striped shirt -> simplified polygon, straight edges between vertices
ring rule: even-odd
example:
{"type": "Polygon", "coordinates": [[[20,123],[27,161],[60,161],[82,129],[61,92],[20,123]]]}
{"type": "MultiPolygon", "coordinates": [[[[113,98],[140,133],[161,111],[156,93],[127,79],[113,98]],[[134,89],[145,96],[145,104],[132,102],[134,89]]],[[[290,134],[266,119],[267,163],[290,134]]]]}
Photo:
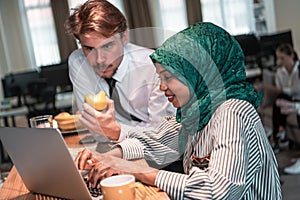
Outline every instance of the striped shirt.
{"type": "MultiPolygon", "coordinates": [[[[259,117],[253,106],[246,101],[231,99],[219,106],[208,123],[203,130],[191,136],[188,141],[195,141],[192,147],[194,157],[202,158],[209,155],[210,159],[207,167],[203,169],[196,166],[191,166],[187,174],[182,174],[160,170],[155,181],[155,185],[163,190],[173,199],[229,199],[236,200],[240,199],[249,200],[278,200],[282,199],[278,168],[275,156],[270,146],[259,117]]],[[[158,166],[163,166],[164,163],[169,163],[173,159],[178,158],[178,131],[181,125],[176,122],[175,117],[167,117],[158,127],[142,131],[141,129],[134,130],[129,134],[127,139],[119,144],[122,148],[124,159],[131,159],[144,158],[153,162],[158,166]]],[[[191,143],[188,143],[186,149],[190,147],[191,143]]],[[[190,158],[190,165],[192,161],[190,158]]]]}

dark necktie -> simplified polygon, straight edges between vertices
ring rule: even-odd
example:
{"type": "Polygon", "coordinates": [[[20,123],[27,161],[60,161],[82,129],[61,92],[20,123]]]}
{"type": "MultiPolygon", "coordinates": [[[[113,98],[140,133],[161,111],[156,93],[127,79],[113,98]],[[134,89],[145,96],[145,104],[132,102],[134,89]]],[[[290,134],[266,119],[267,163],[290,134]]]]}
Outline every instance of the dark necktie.
{"type": "Polygon", "coordinates": [[[115,87],[116,81],[114,78],[108,78],[104,80],[108,81],[107,82],[109,86],[109,93],[111,98],[112,98],[112,94],[115,87]]]}
{"type": "Polygon", "coordinates": [[[115,79],[111,78],[108,78],[104,80],[106,80],[109,86],[109,90],[110,98],[114,100],[115,107],[118,113],[125,118],[129,120],[132,120],[140,122],[143,121],[138,118],[130,114],[126,111],[125,110],[122,106],[120,102],[120,100],[119,95],[117,90],[115,90],[115,85],[117,81],[115,79]]]}

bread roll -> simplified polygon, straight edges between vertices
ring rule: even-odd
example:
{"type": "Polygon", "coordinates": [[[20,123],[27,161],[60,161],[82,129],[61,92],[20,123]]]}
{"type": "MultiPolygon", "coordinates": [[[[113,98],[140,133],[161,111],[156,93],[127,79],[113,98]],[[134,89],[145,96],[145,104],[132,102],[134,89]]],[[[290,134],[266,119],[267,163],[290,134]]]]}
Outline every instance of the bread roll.
{"type": "Polygon", "coordinates": [[[65,131],[75,130],[83,127],[80,122],[79,120],[80,116],[80,114],[78,114],[72,115],[67,112],[62,112],[54,117],[55,120],[57,121],[58,127],[60,130],[65,131]]]}
{"type": "Polygon", "coordinates": [[[107,107],[108,102],[107,101],[105,92],[101,90],[98,94],[94,95],[90,94],[87,94],[85,97],[85,102],[87,103],[94,108],[99,111],[105,110],[107,107]]]}

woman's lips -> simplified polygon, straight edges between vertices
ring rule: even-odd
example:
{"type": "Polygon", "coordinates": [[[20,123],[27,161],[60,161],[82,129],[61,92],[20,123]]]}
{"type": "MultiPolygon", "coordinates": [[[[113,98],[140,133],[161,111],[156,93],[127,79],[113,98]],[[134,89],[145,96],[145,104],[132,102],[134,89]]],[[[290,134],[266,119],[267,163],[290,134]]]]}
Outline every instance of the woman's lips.
{"type": "Polygon", "coordinates": [[[174,95],[170,96],[167,96],[168,101],[171,102],[174,100],[174,95]]]}

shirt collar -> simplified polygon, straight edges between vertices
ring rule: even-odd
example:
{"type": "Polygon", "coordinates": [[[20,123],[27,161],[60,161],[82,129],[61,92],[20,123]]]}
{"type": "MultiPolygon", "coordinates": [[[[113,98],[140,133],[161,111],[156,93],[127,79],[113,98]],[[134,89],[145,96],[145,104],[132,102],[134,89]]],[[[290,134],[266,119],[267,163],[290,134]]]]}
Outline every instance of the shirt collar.
{"type": "Polygon", "coordinates": [[[298,69],[299,61],[296,61],[293,68],[293,72],[291,73],[298,73],[298,69]]]}
{"type": "Polygon", "coordinates": [[[124,55],[122,60],[116,72],[112,77],[113,78],[119,82],[121,82],[125,75],[128,70],[129,64],[128,66],[129,60],[129,55],[127,45],[124,48],[124,55]]]}

